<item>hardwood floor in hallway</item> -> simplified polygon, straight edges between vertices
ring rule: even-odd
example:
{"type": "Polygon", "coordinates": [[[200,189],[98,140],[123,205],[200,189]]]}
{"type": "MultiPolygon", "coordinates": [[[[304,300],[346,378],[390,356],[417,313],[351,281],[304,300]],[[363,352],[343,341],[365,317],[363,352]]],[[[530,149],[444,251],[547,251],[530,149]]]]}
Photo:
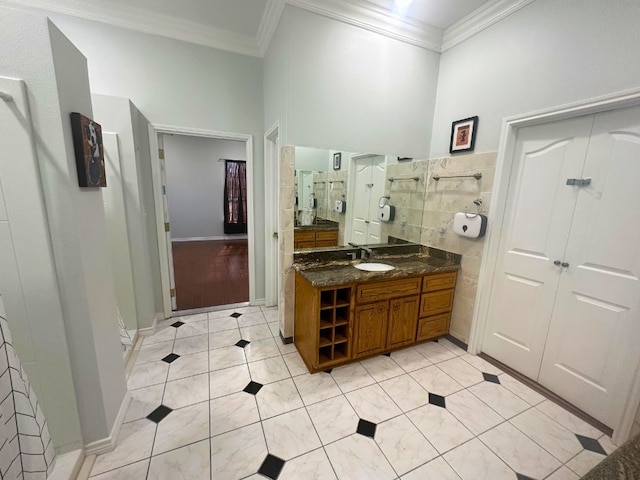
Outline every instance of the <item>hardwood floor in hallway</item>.
{"type": "Polygon", "coordinates": [[[248,240],[230,240],[175,242],[172,245],[178,310],[185,310],[245,302],[249,300],[248,255],[248,240]]]}

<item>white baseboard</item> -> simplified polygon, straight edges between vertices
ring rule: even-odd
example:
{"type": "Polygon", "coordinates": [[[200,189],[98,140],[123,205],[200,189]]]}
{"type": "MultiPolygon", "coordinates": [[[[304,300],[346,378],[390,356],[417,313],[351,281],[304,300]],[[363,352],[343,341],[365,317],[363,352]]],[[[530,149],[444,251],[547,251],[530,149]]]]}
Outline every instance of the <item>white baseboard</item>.
{"type": "Polygon", "coordinates": [[[83,451],[80,449],[62,454],[57,454],[54,468],[50,475],[47,478],[47,480],[77,480],[80,471],[83,465],[85,458],[83,451]]]}
{"type": "Polygon", "coordinates": [[[261,298],[259,299],[255,299],[254,302],[251,303],[251,306],[263,306],[266,304],[266,300],[265,298],[261,298]]]}
{"type": "Polygon", "coordinates": [[[109,437],[89,443],[84,447],[85,455],[98,455],[110,452],[115,448],[125,416],[132,398],[130,391],[127,390],[120,407],[109,437]]]}
{"type": "Polygon", "coordinates": [[[170,240],[173,242],[179,242],[202,241],[227,240],[239,240],[248,239],[248,234],[226,234],[222,235],[203,237],[195,237],[173,238],[170,240]]]}
{"type": "Polygon", "coordinates": [[[159,321],[157,315],[154,319],[151,327],[143,328],[138,329],[138,335],[141,336],[149,336],[154,334],[156,330],[158,321],[159,321]]]}

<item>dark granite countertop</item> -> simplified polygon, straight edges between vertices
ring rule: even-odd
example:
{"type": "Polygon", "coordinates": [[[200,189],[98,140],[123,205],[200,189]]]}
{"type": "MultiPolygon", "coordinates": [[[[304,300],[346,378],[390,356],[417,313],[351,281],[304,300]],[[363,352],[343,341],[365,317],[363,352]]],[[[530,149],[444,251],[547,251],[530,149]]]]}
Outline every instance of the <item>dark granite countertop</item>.
{"type": "MultiPolygon", "coordinates": [[[[419,252],[415,253],[392,254],[386,253],[375,254],[372,260],[361,260],[335,259],[336,255],[332,255],[333,259],[329,259],[325,262],[316,260],[312,262],[302,259],[294,264],[295,269],[314,287],[320,287],[335,286],[372,281],[387,280],[426,274],[454,271],[460,269],[460,256],[422,246],[419,252]],[[368,272],[357,269],[353,266],[363,262],[372,262],[392,265],[396,269],[385,272],[368,272]]],[[[348,251],[343,254],[346,258],[348,251]]]]}
{"type": "Polygon", "coordinates": [[[315,230],[339,230],[339,225],[337,222],[327,221],[322,221],[316,224],[308,225],[298,225],[294,226],[294,231],[315,230]]]}

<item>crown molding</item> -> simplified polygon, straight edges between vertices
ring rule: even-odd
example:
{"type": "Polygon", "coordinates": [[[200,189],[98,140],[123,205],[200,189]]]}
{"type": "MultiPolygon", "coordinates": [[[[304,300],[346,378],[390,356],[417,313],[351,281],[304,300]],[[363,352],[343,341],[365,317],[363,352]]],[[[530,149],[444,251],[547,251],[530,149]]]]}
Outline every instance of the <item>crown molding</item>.
{"type": "Polygon", "coordinates": [[[125,5],[118,5],[116,9],[112,4],[98,4],[75,0],[3,0],[0,3],[7,4],[15,7],[36,9],[63,14],[150,34],[162,36],[209,47],[257,57],[261,56],[255,39],[246,35],[242,35],[193,22],[167,16],[125,5]]]}
{"type": "Polygon", "coordinates": [[[441,51],[444,52],[450,49],[512,14],[536,0],[493,0],[475,10],[468,15],[444,30],[444,34],[441,51]]]}
{"type": "Polygon", "coordinates": [[[352,25],[410,44],[436,52],[440,53],[443,34],[442,30],[426,24],[408,19],[399,19],[390,15],[388,11],[368,2],[352,3],[352,0],[287,0],[288,4],[352,25]]]}
{"type": "Polygon", "coordinates": [[[286,4],[286,0],[268,0],[256,37],[256,42],[261,56],[264,57],[276,30],[286,4]]]}

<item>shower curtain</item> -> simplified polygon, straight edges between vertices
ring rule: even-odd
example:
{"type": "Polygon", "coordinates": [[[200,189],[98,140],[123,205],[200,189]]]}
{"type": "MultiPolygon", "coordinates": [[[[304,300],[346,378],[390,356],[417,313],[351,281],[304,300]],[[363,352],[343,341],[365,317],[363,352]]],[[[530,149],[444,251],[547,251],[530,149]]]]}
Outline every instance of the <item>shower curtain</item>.
{"type": "Polygon", "coordinates": [[[45,418],[35,393],[21,365],[13,346],[2,300],[0,295],[0,479],[33,480],[45,480],[54,468],[55,454],[45,418]]]}
{"type": "Polygon", "coordinates": [[[246,161],[225,160],[225,176],[224,199],[224,234],[247,233],[247,206],[246,161]]]}

